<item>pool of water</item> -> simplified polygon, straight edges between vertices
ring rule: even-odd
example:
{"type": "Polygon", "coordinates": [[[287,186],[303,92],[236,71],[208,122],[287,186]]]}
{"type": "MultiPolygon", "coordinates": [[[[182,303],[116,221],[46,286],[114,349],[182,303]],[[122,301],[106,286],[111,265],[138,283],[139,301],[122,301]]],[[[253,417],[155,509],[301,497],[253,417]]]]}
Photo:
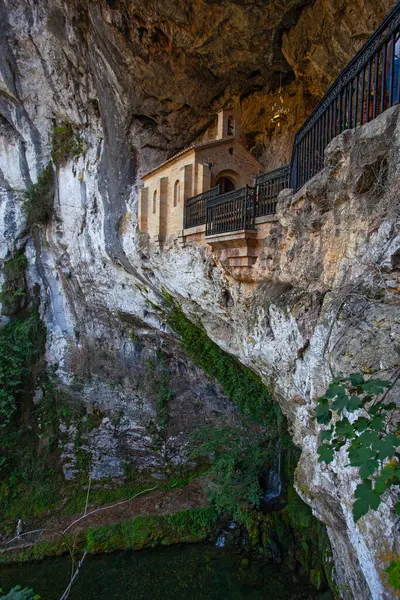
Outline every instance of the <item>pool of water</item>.
{"type": "MultiPolygon", "coordinates": [[[[246,567],[240,555],[209,545],[183,545],[140,552],[130,551],[87,557],[70,596],[70,600],[233,600],[296,600],[310,600],[318,597],[315,590],[306,583],[295,579],[291,572],[279,566],[264,564],[255,560],[246,567]]],[[[0,567],[0,587],[7,591],[17,584],[33,588],[40,595],[42,600],[58,600],[68,583],[71,565],[67,556],[34,563],[0,567]]]]}

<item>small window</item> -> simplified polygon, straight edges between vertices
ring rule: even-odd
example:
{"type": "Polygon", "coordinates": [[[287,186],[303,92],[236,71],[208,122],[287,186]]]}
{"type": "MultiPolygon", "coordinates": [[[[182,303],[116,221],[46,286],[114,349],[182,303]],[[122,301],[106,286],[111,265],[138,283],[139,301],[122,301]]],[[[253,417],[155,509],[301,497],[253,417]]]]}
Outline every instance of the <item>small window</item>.
{"type": "Polygon", "coordinates": [[[174,188],[174,207],[178,205],[180,201],[180,183],[178,179],[175,183],[174,188]]]}
{"type": "Polygon", "coordinates": [[[227,135],[229,136],[233,136],[234,134],[234,121],[232,116],[230,116],[228,117],[227,126],[227,135]]]}
{"type": "Polygon", "coordinates": [[[153,196],[153,214],[157,213],[156,212],[157,206],[157,191],[154,191],[153,196]]]}

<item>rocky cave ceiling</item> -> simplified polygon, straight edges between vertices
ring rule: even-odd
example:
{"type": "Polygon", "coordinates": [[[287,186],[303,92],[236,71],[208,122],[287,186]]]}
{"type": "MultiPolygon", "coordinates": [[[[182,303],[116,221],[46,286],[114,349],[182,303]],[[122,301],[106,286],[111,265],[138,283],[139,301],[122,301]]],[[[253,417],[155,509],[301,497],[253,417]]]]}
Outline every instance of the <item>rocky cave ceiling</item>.
{"type": "MultiPolygon", "coordinates": [[[[268,169],[282,164],[289,159],[294,133],[337,74],[394,5],[394,0],[137,0],[76,0],[72,2],[31,0],[18,10],[31,27],[30,40],[19,40],[20,50],[28,52],[28,45],[33,44],[31,51],[39,53],[53,81],[54,95],[69,87],[69,100],[64,101],[66,115],[54,115],[66,119],[72,103],[78,104],[84,126],[100,113],[104,132],[128,139],[135,150],[139,173],[157,164],[200,137],[211,124],[217,111],[228,104],[241,106],[243,141],[268,169]],[[280,80],[284,86],[283,100],[288,110],[287,118],[279,129],[271,123],[272,107],[277,100],[280,80]],[[84,86],[87,107],[83,111],[80,98],[71,100],[71,89],[77,93],[84,86]],[[51,45],[53,55],[51,63],[42,48],[51,45]]],[[[13,38],[13,23],[9,24],[6,37],[13,38]]],[[[7,2],[16,10],[18,0],[7,2]]],[[[56,103],[59,109],[62,103],[58,97],[56,103]]]]}

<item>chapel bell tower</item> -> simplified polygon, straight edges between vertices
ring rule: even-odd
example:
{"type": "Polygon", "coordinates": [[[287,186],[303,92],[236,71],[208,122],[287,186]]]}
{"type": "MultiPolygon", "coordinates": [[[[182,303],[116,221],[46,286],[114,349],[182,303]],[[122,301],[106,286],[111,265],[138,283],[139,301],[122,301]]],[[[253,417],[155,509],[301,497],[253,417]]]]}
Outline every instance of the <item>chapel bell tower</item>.
{"type": "Polygon", "coordinates": [[[238,139],[240,136],[240,118],[238,112],[231,108],[224,108],[217,113],[218,119],[217,135],[216,139],[223,139],[229,137],[238,139]]]}

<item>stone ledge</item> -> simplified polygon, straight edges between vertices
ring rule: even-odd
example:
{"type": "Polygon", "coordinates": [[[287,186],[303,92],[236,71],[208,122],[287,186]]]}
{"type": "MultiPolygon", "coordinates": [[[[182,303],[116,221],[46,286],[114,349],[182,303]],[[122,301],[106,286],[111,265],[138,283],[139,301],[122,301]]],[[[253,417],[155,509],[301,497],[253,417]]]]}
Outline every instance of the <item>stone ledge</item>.
{"type": "Polygon", "coordinates": [[[210,245],[214,247],[235,247],[243,245],[247,245],[248,242],[256,243],[258,234],[257,230],[253,229],[242,229],[240,230],[227,232],[208,236],[205,237],[205,242],[210,245]]]}
{"type": "Polygon", "coordinates": [[[203,225],[201,225],[194,227],[189,228],[182,230],[181,235],[184,237],[197,234],[205,233],[205,224],[203,225]]]}

